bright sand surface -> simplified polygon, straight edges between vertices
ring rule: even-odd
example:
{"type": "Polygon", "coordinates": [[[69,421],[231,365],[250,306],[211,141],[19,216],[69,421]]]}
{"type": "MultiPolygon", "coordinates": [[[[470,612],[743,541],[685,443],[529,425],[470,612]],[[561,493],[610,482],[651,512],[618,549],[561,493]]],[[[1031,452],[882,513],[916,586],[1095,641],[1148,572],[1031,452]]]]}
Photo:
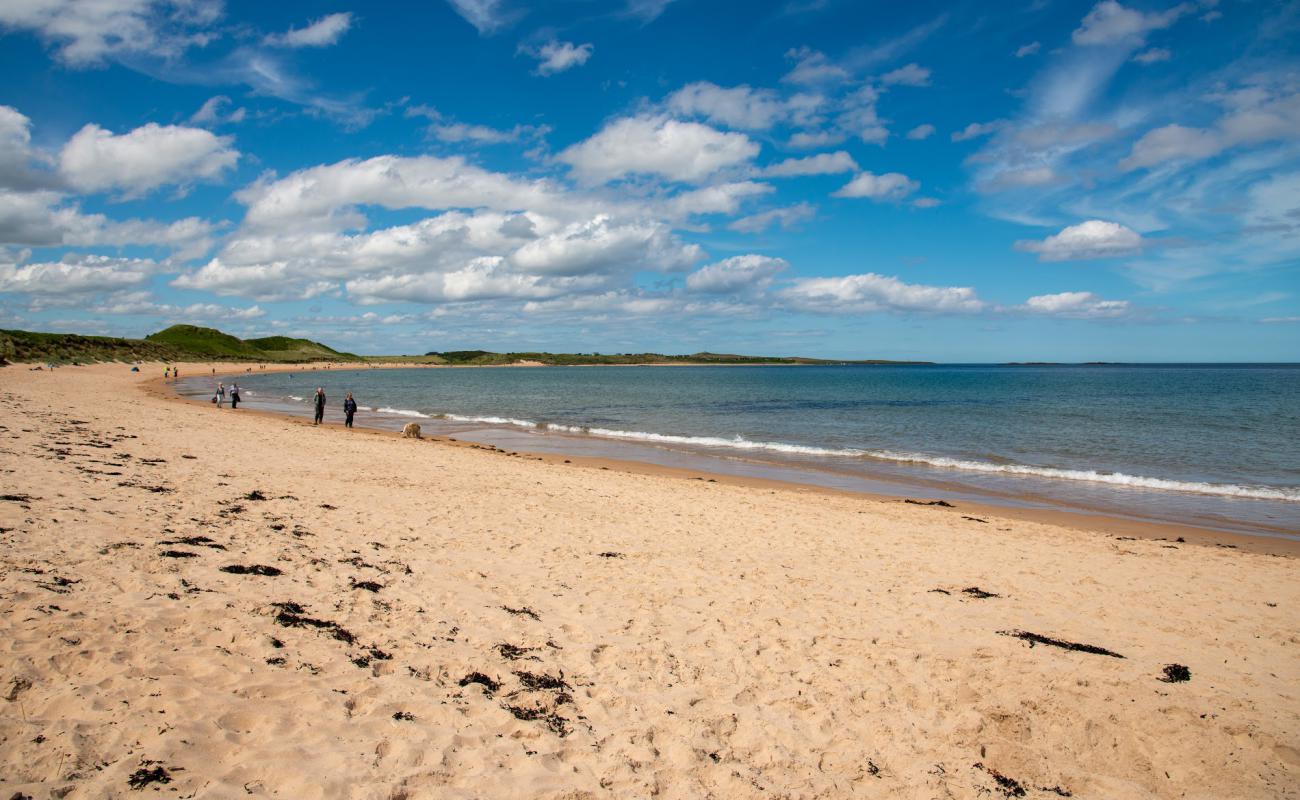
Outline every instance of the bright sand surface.
{"type": "Polygon", "coordinates": [[[162,368],[103,365],[33,372],[20,365],[0,372],[0,798],[176,796],[317,798],[898,797],[1252,798],[1300,796],[1300,589],[1296,559],[1284,553],[1145,539],[981,511],[910,506],[895,500],[614,469],[326,426],[179,401],[140,388],[162,368]],[[1110,649],[1124,658],[1067,650],[999,634],[1019,630],[1110,649]],[[1189,666],[1190,682],[1158,680],[1169,663],[1189,666]],[[281,575],[228,574],[230,565],[274,567],[281,575]]]}

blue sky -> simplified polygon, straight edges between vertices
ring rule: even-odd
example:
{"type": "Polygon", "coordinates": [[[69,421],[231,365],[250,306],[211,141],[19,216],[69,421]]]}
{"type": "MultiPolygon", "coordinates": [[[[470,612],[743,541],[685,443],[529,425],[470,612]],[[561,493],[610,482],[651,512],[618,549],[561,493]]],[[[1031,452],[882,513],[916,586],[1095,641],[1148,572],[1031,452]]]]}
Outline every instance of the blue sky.
{"type": "Polygon", "coordinates": [[[709,0],[429,0],[419,3],[251,3],[213,0],[27,0],[0,8],[0,327],[139,336],[176,322],[210,325],[241,335],[301,334],[356,353],[391,353],[468,348],[624,352],[732,352],[944,360],[1298,361],[1300,344],[1300,3],[1234,0],[1170,2],[879,3],[821,0],[728,3],[709,0]]]}

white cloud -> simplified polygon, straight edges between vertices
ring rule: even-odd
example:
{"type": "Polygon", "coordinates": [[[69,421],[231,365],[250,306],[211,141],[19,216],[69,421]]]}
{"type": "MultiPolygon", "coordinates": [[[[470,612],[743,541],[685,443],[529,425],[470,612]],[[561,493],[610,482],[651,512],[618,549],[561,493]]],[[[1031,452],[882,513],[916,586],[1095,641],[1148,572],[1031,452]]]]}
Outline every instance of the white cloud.
{"type": "Polygon", "coordinates": [[[1016,58],[1021,58],[1038,53],[1041,47],[1040,42],[1036,41],[1021,46],[1016,50],[1014,54],[1016,58]]]}
{"type": "Polygon", "coordinates": [[[1099,220],[1089,220],[1067,228],[1043,240],[1021,240],[1014,243],[1015,250],[1037,253],[1040,261],[1056,261],[1107,258],[1135,254],[1142,249],[1144,242],[1137,232],[1118,223],[1099,220]]]}
{"type": "Polygon", "coordinates": [[[671,198],[666,204],[664,208],[673,219],[683,219],[692,215],[711,214],[736,214],[744,200],[773,192],[775,188],[768,184],[750,181],[740,181],[707,186],[681,193],[671,198]]]}
{"type": "Polygon", "coordinates": [[[781,78],[782,82],[804,85],[812,85],[843,82],[849,79],[850,75],[846,69],[830,61],[823,53],[804,47],[790,50],[786,53],[786,58],[796,62],[791,71],[781,78]]]}
{"type": "Polygon", "coordinates": [[[626,0],[625,11],[628,15],[638,18],[647,23],[659,17],[674,0],[626,0]]]}
{"type": "Polygon", "coordinates": [[[902,67],[891,71],[881,76],[880,81],[885,86],[895,85],[919,87],[929,85],[931,71],[914,63],[910,63],[902,67]]]}
{"type": "Polygon", "coordinates": [[[1143,65],[1147,65],[1170,60],[1172,54],[1168,49],[1162,48],[1150,48],[1137,54],[1133,57],[1133,61],[1143,65]]]}
{"type": "Polygon", "coordinates": [[[256,305],[249,307],[230,307],[212,303],[195,303],[183,306],[158,302],[148,291],[123,291],[107,295],[103,301],[89,309],[92,313],[101,314],[154,316],[189,322],[208,320],[218,322],[232,320],[244,321],[265,317],[266,311],[256,305]]]}
{"type": "Polygon", "coordinates": [[[776,164],[770,165],[763,169],[763,174],[770,177],[791,177],[832,174],[857,171],[860,167],[846,151],[837,151],[830,153],[823,153],[803,158],[791,158],[776,164]]]}
{"type": "Polygon", "coordinates": [[[444,124],[435,124],[430,126],[429,133],[441,141],[451,143],[472,142],[480,144],[501,144],[544,135],[550,129],[523,125],[517,125],[508,131],[482,125],[453,122],[444,124]]]}
{"type": "Polygon", "coordinates": [[[550,283],[537,276],[513,272],[498,258],[485,257],[473,260],[460,269],[445,273],[423,274],[406,274],[349,280],[346,285],[349,296],[360,303],[397,302],[435,303],[450,302],[466,302],[499,299],[541,299],[555,296],[565,291],[566,282],[550,283]]]}
{"type": "Polygon", "coordinates": [[[934,125],[926,123],[917,126],[909,131],[906,135],[907,139],[916,141],[925,140],[935,133],[936,129],[934,125]]]}
{"type": "Polygon", "coordinates": [[[210,248],[214,227],[210,222],[192,217],[168,223],[141,219],[112,220],[102,214],[83,214],[75,204],[65,204],[62,195],[51,191],[11,192],[0,190],[0,243],[33,246],[119,246],[134,245],[155,246],[178,251],[181,258],[197,257],[210,248]]]}
{"type": "Polygon", "coordinates": [[[633,272],[642,269],[658,271],[673,271],[686,268],[703,256],[699,246],[683,244],[663,225],[654,223],[616,222],[607,215],[600,215],[590,220],[566,226],[562,229],[530,241],[515,251],[509,260],[519,271],[537,275],[573,276],[592,273],[633,272]]]}
{"type": "Polygon", "coordinates": [[[701,268],[687,277],[686,286],[692,292],[715,294],[728,294],[742,292],[755,292],[767,287],[776,275],[788,268],[788,264],[782,259],[753,254],[748,254],[728,258],[701,268]]]}
{"type": "Polygon", "coordinates": [[[685,85],[665,100],[667,108],[675,114],[702,117],[715,124],[742,130],[767,130],[780,123],[791,122],[801,124],[809,119],[826,100],[818,94],[801,93],[785,99],[772,90],[752,88],[746,85],[727,88],[705,81],[685,85]]]}
{"type": "Polygon", "coordinates": [[[447,0],[453,9],[482,35],[489,35],[514,21],[518,14],[506,13],[501,0],[447,0]]]}
{"type": "Polygon", "coordinates": [[[221,16],[222,0],[47,0],[21,0],[0,3],[0,27],[33,32],[48,44],[56,45],[56,57],[69,66],[82,67],[98,65],[108,57],[142,55],[165,58],[177,57],[188,48],[205,44],[216,36],[208,29],[221,16]]]}
{"type": "Polygon", "coordinates": [[[341,12],[327,15],[312,22],[304,28],[291,28],[283,34],[276,34],[265,37],[264,42],[269,45],[291,48],[322,47],[334,45],[353,25],[353,15],[349,12],[341,12]]]}
{"type": "Polygon", "coordinates": [[[737,219],[728,225],[729,230],[745,233],[761,233],[776,224],[783,229],[790,229],[805,221],[813,218],[816,214],[816,207],[804,201],[791,206],[773,209],[737,219]]]}
{"type": "Polygon", "coordinates": [[[68,255],[62,261],[21,265],[13,264],[0,264],[0,291],[46,296],[78,296],[138,286],[151,278],[158,270],[158,266],[153,260],[68,255]]]}
{"type": "Polygon", "coordinates": [[[1047,186],[1063,182],[1063,178],[1049,166],[1035,166],[1031,167],[1004,169],[981,178],[975,186],[979,191],[989,193],[1031,187],[1047,186]]]}
{"type": "Polygon", "coordinates": [[[1219,98],[1229,109],[1209,128],[1194,128],[1173,124],[1149,131],[1134,144],[1129,156],[1120,161],[1121,168],[1126,171],[1174,160],[1196,161],[1214,156],[1233,147],[1270,141],[1300,138],[1300,92],[1274,94],[1263,88],[1257,87],[1226,94],[1219,98]]]}
{"type": "Polygon", "coordinates": [[[1129,301],[1105,300],[1090,292],[1064,292],[1060,293],[1030,297],[1021,309],[1028,313],[1075,319],[1098,319],[1124,317],[1132,314],[1133,308],[1129,301]]]}
{"type": "Polygon", "coordinates": [[[793,134],[787,143],[788,147],[795,149],[810,149],[841,144],[848,138],[846,134],[840,131],[801,131],[793,134]]]}
{"type": "Polygon", "coordinates": [[[30,119],[12,107],[0,105],[0,190],[6,189],[26,191],[52,187],[55,182],[48,172],[35,168],[37,164],[48,161],[48,157],[31,146],[30,119]]]}
{"type": "Polygon", "coordinates": [[[606,182],[637,174],[657,175],[675,181],[696,182],[722,169],[748,162],[758,154],[760,146],[741,133],[719,131],[706,125],[660,117],[637,116],[618,119],[608,124],[595,135],[564,150],[557,156],[558,160],[569,165],[577,178],[586,183],[606,182]]]}
{"type": "Polygon", "coordinates": [[[119,136],[94,124],[87,124],[66,143],[59,156],[59,170],[68,183],[80,190],[90,192],[120,190],[129,195],[138,195],[166,184],[185,185],[201,179],[214,179],[235,165],[240,154],[231,147],[231,137],[218,137],[205,129],[150,123],[119,136]]]}
{"type": "Polygon", "coordinates": [[[548,76],[585,64],[590,58],[595,48],[591,43],[576,45],[570,42],[560,42],[552,40],[543,45],[532,54],[540,61],[536,71],[541,75],[548,76]]]}
{"type": "Polygon", "coordinates": [[[437,210],[452,208],[486,208],[505,211],[524,209],[575,215],[595,213],[597,203],[567,196],[562,189],[546,181],[521,179],[473,166],[460,157],[442,158],[424,156],[407,158],[387,155],[363,160],[347,160],[300,170],[281,178],[267,177],[236,193],[236,198],[248,207],[244,225],[275,230],[282,227],[334,229],[353,226],[361,222],[350,209],[359,205],[375,205],[391,209],[416,207],[437,210]]]}
{"type": "Polygon", "coordinates": [[[869,85],[865,85],[848,95],[843,101],[843,110],[836,119],[836,124],[842,131],[856,136],[865,143],[874,144],[883,144],[888,136],[888,131],[878,116],[876,105],[880,91],[869,85]]]}
{"type": "Polygon", "coordinates": [[[1004,123],[997,121],[986,123],[971,123],[962,130],[951,134],[951,141],[956,142],[964,141],[987,135],[1000,129],[1004,123]]]}
{"type": "Polygon", "coordinates": [[[862,172],[856,176],[845,186],[833,193],[833,197],[850,198],[867,198],[878,201],[899,201],[919,188],[919,183],[900,173],[889,173],[878,175],[871,172],[862,172]]]}
{"type": "Polygon", "coordinates": [[[840,277],[802,278],[780,292],[781,297],[795,310],[817,313],[855,314],[885,311],[940,313],[972,313],[984,310],[986,306],[970,287],[945,287],[906,283],[895,277],[867,273],[840,277]]]}
{"type": "Polygon", "coordinates": [[[1125,7],[1115,0],[1104,0],[1093,7],[1071,36],[1075,44],[1087,46],[1101,46],[1125,44],[1140,45],[1150,31],[1168,28],[1182,16],[1195,8],[1192,4],[1185,2],[1162,12],[1145,13],[1125,7]]]}
{"type": "Polygon", "coordinates": [[[223,95],[217,95],[208,100],[190,117],[189,122],[197,124],[209,124],[213,125],[227,123],[240,123],[246,118],[247,110],[241,107],[234,109],[229,114],[222,112],[225,107],[232,105],[231,99],[223,95]]]}

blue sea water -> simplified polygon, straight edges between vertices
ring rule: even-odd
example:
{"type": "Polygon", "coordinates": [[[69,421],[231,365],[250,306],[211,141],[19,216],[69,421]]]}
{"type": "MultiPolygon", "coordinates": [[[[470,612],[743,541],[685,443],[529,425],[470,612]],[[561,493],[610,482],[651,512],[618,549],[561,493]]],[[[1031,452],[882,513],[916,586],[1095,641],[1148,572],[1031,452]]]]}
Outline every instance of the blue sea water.
{"type": "MultiPolygon", "coordinates": [[[[869,488],[1069,508],[1283,535],[1300,531],[1300,365],[1003,366],[999,365],[493,368],[414,370],[327,370],[236,375],[251,406],[307,415],[315,386],[324,386],[335,419],[345,392],[352,391],[362,408],[358,423],[394,428],[414,418],[430,432],[505,443],[515,449],[581,452],[763,475],[852,488],[856,481],[869,488]]],[[[189,393],[208,392],[205,378],[187,383],[189,393]]]]}

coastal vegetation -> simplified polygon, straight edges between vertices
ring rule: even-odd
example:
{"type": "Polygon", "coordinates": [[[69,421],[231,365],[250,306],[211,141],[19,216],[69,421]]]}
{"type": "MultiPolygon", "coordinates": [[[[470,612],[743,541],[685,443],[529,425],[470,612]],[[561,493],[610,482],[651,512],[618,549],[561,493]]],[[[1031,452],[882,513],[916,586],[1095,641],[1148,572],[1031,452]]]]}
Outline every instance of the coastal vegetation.
{"type": "Polygon", "coordinates": [[[793,365],[864,364],[914,364],[929,363],[874,360],[841,361],[798,357],[752,356],[703,352],[688,355],[521,352],[499,353],[485,350],[433,351],[422,355],[362,356],[337,350],[313,340],[280,336],[242,339],[216,329],[189,325],[174,325],[141,339],[0,329],[0,362],[55,363],[86,363],[108,361],[234,361],[268,363],[302,363],[312,361],[371,363],[398,362],[437,365],[496,366],[523,364],[555,366],[665,364],[789,364],[793,365]]]}

